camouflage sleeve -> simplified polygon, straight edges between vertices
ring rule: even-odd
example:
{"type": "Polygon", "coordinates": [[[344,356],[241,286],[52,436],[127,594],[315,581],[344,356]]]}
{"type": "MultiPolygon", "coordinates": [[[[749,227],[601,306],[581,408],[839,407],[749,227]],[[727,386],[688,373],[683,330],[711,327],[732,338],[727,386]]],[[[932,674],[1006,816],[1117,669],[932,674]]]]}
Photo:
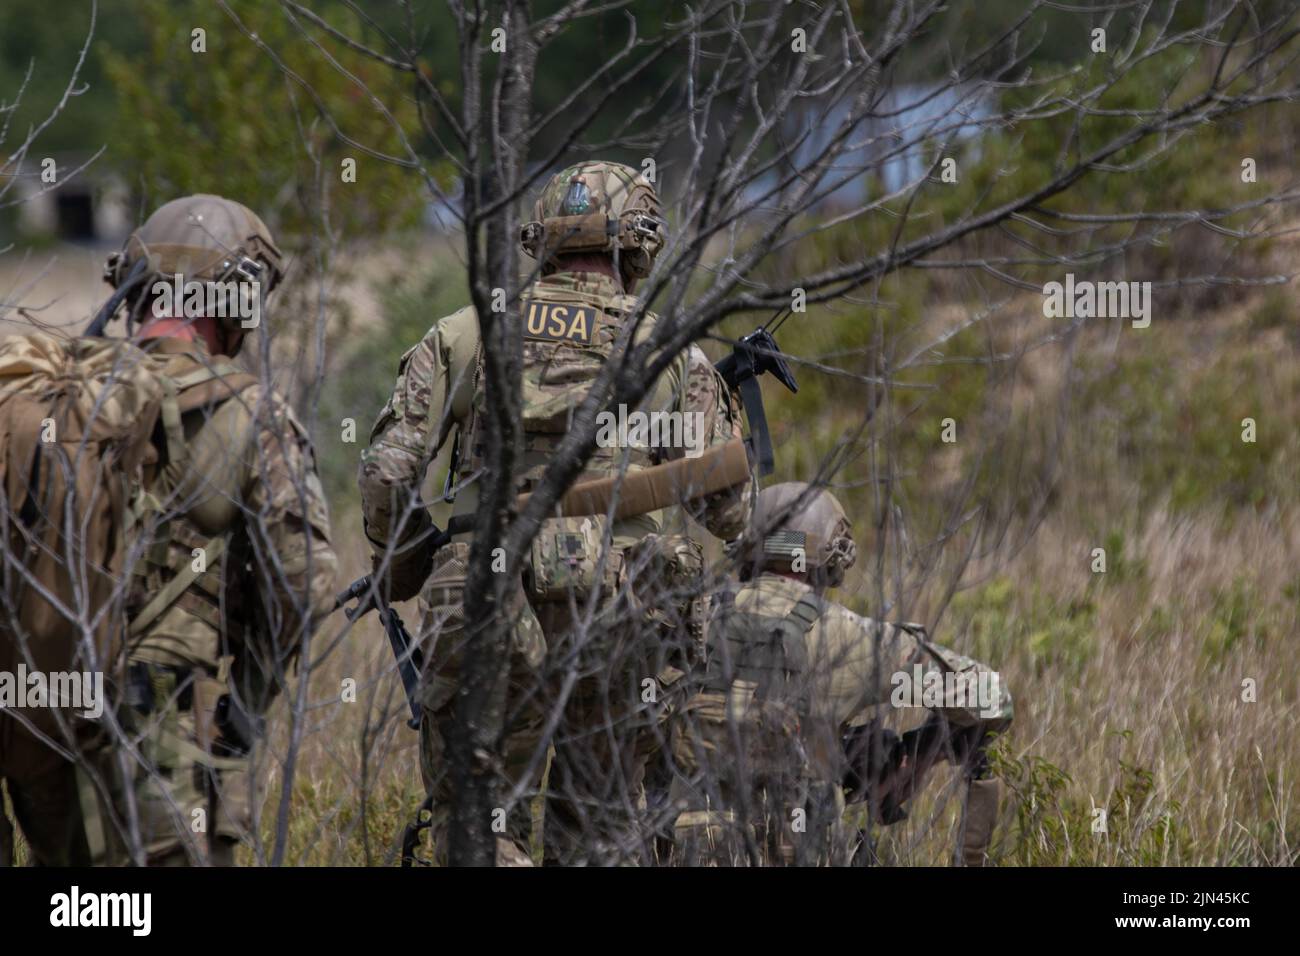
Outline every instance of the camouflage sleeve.
{"type": "Polygon", "coordinates": [[[997,731],[1009,724],[1013,715],[1012,698],[999,673],[979,662],[930,642],[923,628],[918,625],[881,623],[868,619],[837,605],[825,615],[814,630],[816,670],[826,680],[814,696],[826,710],[825,715],[841,725],[868,707],[887,704],[897,708],[919,708],[942,711],[947,719],[961,727],[980,724],[997,731]]]}
{"type": "MultiPolygon", "coordinates": [[[[743,436],[739,400],[699,347],[692,344],[687,353],[683,407],[685,413],[700,416],[705,450],[720,446],[743,436]]],[[[755,483],[752,476],[748,482],[706,497],[694,503],[691,514],[715,536],[724,540],[736,539],[747,528],[755,489],[755,483]]]]}
{"type": "Polygon", "coordinates": [[[443,320],[401,358],[395,388],[372,429],[369,446],[362,454],[358,477],[365,533],[371,545],[374,565],[378,570],[388,558],[388,581],[393,599],[402,600],[415,596],[432,568],[433,548],[426,544],[405,548],[406,544],[426,533],[433,524],[419,493],[429,466],[445,441],[456,416],[452,392],[458,389],[468,363],[447,341],[447,320],[443,320]]]}
{"type": "Polygon", "coordinates": [[[291,659],[299,650],[304,627],[310,628],[332,611],[338,563],[330,541],[331,534],[328,507],[317,471],[308,435],[287,404],[278,395],[255,388],[246,393],[249,405],[257,410],[255,457],[244,501],[250,512],[248,525],[253,543],[253,560],[259,565],[257,578],[270,586],[262,599],[275,649],[282,662],[291,659]]]}

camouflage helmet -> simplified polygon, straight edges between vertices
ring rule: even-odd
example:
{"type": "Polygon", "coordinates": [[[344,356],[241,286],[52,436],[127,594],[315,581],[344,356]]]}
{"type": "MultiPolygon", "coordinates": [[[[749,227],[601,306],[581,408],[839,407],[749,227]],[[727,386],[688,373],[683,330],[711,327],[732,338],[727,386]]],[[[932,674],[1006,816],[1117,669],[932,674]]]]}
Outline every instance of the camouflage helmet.
{"type": "Polygon", "coordinates": [[[187,281],[258,281],[264,294],[268,292],[284,277],[283,257],[264,222],[246,206],[216,195],[196,194],[168,202],[155,211],[127,240],[122,250],[109,257],[103,277],[116,289],[133,273],[141,260],[145,260],[144,275],[168,277],[179,273],[187,281]]]}
{"type": "Polygon", "coordinates": [[[846,513],[836,498],[829,492],[802,482],[788,482],[764,488],[756,497],[751,526],[756,534],[745,549],[750,566],[788,571],[806,571],[817,583],[831,587],[841,585],[845,573],[856,561],[856,547],[846,513]]]}
{"type": "Polygon", "coordinates": [[[533,220],[522,225],[520,239],[523,250],[530,256],[545,263],[558,254],[598,252],[611,254],[626,277],[643,278],[649,275],[655,258],[666,243],[666,224],[654,186],[640,172],[626,165],[606,162],[587,162],[570,166],[550,179],[535,204],[533,220]]]}

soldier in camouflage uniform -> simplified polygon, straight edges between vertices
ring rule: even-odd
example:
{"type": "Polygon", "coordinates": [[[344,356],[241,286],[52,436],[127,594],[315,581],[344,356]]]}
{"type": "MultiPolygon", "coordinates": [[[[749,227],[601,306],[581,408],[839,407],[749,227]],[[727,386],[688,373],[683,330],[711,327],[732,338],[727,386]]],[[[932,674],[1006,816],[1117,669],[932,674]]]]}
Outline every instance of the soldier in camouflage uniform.
{"type": "Polygon", "coordinates": [[[704,659],[691,679],[692,691],[674,723],[673,753],[681,775],[674,783],[675,835],[680,862],[696,865],[843,863],[848,846],[838,824],[845,803],[840,783],[851,779],[880,822],[893,822],[905,815],[899,807],[938,759],[962,760],[972,779],[962,841],[963,862],[982,863],[997,813],[997,780],[987,779],[981,759],[986,734],[1004,729],[1011,722],[1013,702],[999,680],[988,680],[991,700],[945,699],[926,726],[925,747],[895,745],[890,759],[866,751],[882,741],[851,729],[871,707],[892,701],[898,675],[930,674],[991,675],[983,665],[929,642],[919,625],[877,624],[824,597],[855,562],[856,549],[845,513],[831,494],[799,482],[764,488],[754,506],[754,530],[739,545],[742,585],[716,596],[704,659]],[[868,776],[893,787],[892,794],[860,792],[868,776]],[[861,771],[868,765],[893,772],[861,771]]]}
{"type": "Polygon", "coordinates": [[[123,252],[110,258],[106,278],[116,287],[129,277],[134,290],[124,299],[133,317],[147,316],[135,341],[173,386],[180,427],[150,489],[166,519],[135,568],[128,612],[126,698],[117,713],[130,747],[105,732],[88,748],[88,764],[78,769],[12,726],[4,726],[6,762],[43,764],[45,773],[8,781],[18,820],[40,863],[52,864],[145,862],[151,865],[232,864],[236,845],[250,836],[257,790],[250,770],[264,710],[316,620],[331,610],[336,571],[327,507],[306,432],[283,399],[229,361],[241,349],[247,317],[177,316],[171,309],[154,309],[154,281],[239,282],[256,295],[270,291],[282,276],[282,258],[263,222],[245,206],[216,196],[194,195],[162,205],[129,239],[123,252]]]}
{"type": "MultiPolygon", "coordinates": [[[[659,663],[644,643],[629,639],[622,614],[637,599],[612,600],[629,578],[696,576],[703,570],[698,543],[661,533],[662,514],[650,510],[622,517],[607,528],[604,514],[547,519],[537,536],[513,604],[510,715],[503,749],[507,782],[523,781],[535,791],[542,769],[533,759],[562,677],[576,668],[579,676],[555,730],[546,815],[546,859],[554,863],[622,862],[640,853],[612,819],[636,804],[646,755],[642,678],[658,676],[659,663]],[[599,591],[597,621],[582,619],[585,598],[599,591]]],[[[458,450],[454,515],[473,515],[478,500],[474,477],[488,467],[479,433],[482,397],[478,319],[470,307],[439,320],[423,340],[402,357],[396,387],[374,428],[358,474],[367,535],[394,599],[409,598],[421,590],[422,638],[428,663],[422,687],[421,767],[432,799],[434,844],[445,854],[449,788],[444,761],[462,644],[468,637],[461,604],[470,544],[460,539],[436,552],[418,543],[431,524],[418,492],[431,461],[453,436],[458,450]]],[[[655,189],[632,168],[608,163],[585,163],[566,169],[547,184],[521,237],[525,251],[541,263],[541,277],[525,292],[521,305],[524,345],[523,400],[524,466],[519,492],[532,490],[597,372],[612,353],[623,319],[637,308],[634,283],[649,274],[665,229],[655,189]]],[[[598,447],[578,481],[610,477],[626,467],[625,491],[643,468],[731,443],[740,435],[735,398],[698,348],[680,355],[644,398],[642,410],[679,411],[702,423],[691,448],[598,447]]],[[[750,488],[747,464],[735,484],[695,500],[696,514],[715,536],[734,538],[746,525],[750,488]]],[[[527,805],[516,808],[498,845],[498,862],[527,864],[530,823],[527,805]]],[[[635,339],[649,335],[656,317],[647,313],[635,339]]]]}

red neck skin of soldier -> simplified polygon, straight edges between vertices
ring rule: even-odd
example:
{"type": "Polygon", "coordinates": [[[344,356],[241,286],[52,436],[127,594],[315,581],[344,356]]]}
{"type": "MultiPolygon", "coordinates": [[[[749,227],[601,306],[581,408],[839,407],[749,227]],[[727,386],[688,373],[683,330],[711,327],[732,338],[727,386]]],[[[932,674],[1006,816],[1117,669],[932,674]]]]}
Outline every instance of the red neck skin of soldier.
{"type": "Polygon", "coordinates": [[[633,294],[637,281],[634,277],[624,284],[615,268],[611,257],[600,253],[577,253],[560,255],[554,258],[555,272],[574,273],[596,273],[613,279],[623,285],[626,294],[633,294]]]}
{"type": "Polygon", "coordinates": [[[204,316],[189,320],[164,315],[151,320],[142,326],[138,334],[139,339],[166,338],[177,338],[187,342],[201,337],[211,354],[216,355],[233,356],[237,350],[238,342],[242,340],[242,333],[237,334],[233,343],[218,322],[210,317],[204,316]]]}

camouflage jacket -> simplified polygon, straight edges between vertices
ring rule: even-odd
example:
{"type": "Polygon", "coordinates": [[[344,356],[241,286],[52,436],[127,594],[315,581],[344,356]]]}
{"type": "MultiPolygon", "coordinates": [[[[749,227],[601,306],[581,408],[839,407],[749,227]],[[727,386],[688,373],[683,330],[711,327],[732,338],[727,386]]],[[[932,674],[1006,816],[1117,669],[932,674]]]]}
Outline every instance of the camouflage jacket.
{"type": "MultiPolygon", "coordinates": [[[[387,550],[394,550],[389,571],[393,597],[401,599],[417,594],[429,570],[433,552],[427,545],[402,551],[400,547],[430,528],[430,517],[417,495],[432,460],[456,432],[463,434],[473,417],[480,336],[475,310],[467,307],[437,322],[424,339],[402,356],[395,388],[372,430],[369,448],[363,453],[358,475],[366,533],[378,561],[387,550]]],[[[650,408],[674,407],[698,417],[700,450],[720,445],[742,434],[738,402],[699,348],[693,346],[669,367],[641,404],[650,408]]],[[[622,294],[614,280],[599,274],[560,274],[543,278],[523,297],[527,300],[553,297],[594,307],[601,330],[614,328],[633,300],[622,294]]],[[[548,381],[564,381],[564,360],[531,361],[529,349],[546,349],[549,343],[525,341],[525,415],[548,403],[556,406],[555,418],[562,424],[564,414],[579,403],[586,390],[551,386],[548,381]]],[[[697,517],[713,535],[726,539],[740,534],[747,520],[753,491],[749,484],[713,495],[700,502],[697,517]]],[[[628,518],[614,526],[615,545],[621,548],[660,529],[659,513],[628,518]]],[[[528,444],[526,434],[525,479],[545,464],[546,447],[528,444]]],[[[476,504],[476,489],[470,480],[458,491],[456,513],[472,513],[476,504]]],[[[583,479],[610,473],[616,467],[612,457],[596,455],[588,465],[583,479]]],[[[686,455],[686,448],[666,448],[633,463],[630,470],[655,461],[686,455]]],[[[473,439],[463,442],[460,453],[474,462],[473,439]]],[[[637,338],[649,334],[655,317],[647,314],[637,338]]],[[[490,467],[490,463],[475,462],[475,467],[490,467]]]]}

